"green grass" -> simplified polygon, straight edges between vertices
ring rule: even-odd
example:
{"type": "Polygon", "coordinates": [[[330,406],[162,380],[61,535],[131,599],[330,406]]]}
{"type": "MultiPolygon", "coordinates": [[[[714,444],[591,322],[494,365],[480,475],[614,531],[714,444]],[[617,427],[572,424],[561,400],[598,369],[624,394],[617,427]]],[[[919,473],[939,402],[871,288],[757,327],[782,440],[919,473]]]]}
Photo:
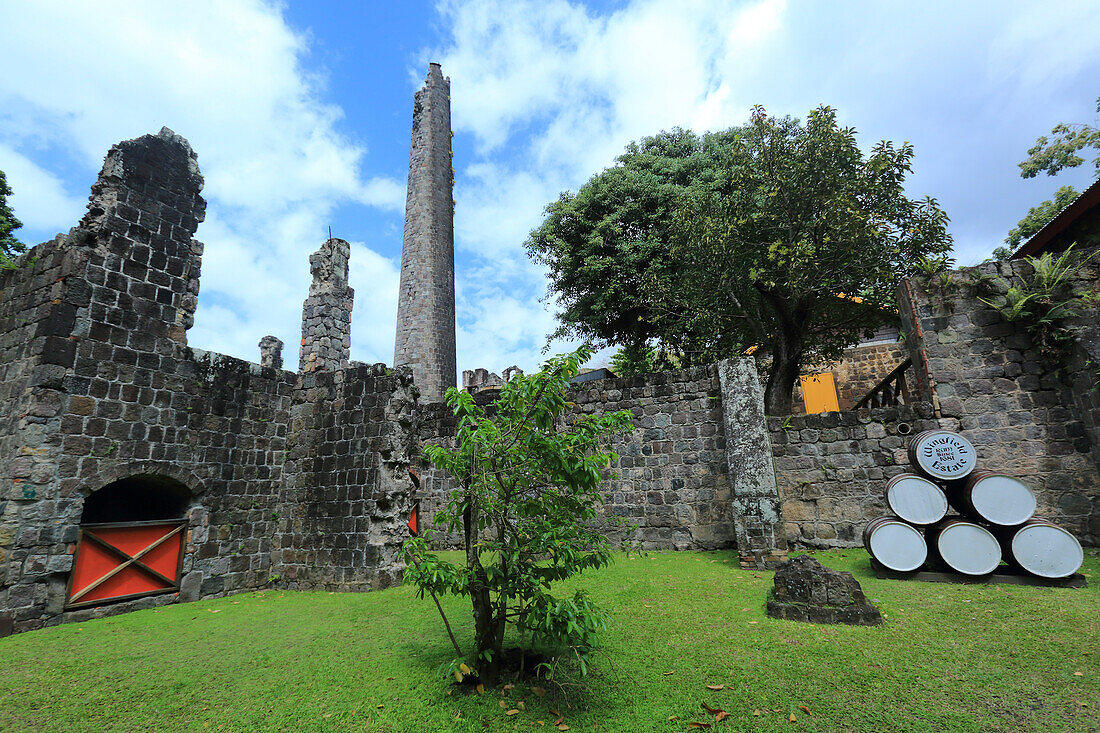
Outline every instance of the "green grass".
{"type": "MultiPolygon", "coordinates": [[[[689,721],[715,722],[700,703],[731,713],[712,730],[793,731],[1100,731],[1100,558],[1091,550],[1084,569],[1090,584],[1084,589],[936,584],[873,579],[865,552],[853,550],[817,554],[829,566],[852,571],[889,619],[882,627],[829,627],[768,619],[763,609],[772,574],[739,570],[733,553],[664,553],[618,558],[613,566],[579,580],[616,617],[593,673],[536,697],[525,684],[504,693],[467,694],[437,677],[437,668],[453,654],[431,600],[419,601],[407,586],[369,594],[266,591],[47,629],[0,640],[0,731],[343,731],[466,731],[553,730],[556,709],[573,731],[683,731],[689,721]],[[508,717],[500,701],[513,710],[522,699],[527,709],[508,717]]],[[[468,605],[453,598],[444,603],[463,644],[469,642],[468,605]]]]}

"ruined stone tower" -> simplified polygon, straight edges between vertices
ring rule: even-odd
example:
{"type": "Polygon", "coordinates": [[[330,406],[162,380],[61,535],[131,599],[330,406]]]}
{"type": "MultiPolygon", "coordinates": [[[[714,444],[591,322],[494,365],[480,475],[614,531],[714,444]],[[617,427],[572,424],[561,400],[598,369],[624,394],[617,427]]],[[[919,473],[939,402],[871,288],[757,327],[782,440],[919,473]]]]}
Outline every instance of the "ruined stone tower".
{"type": "Polygon", "coordinates": [[[322,244],[318,251],[310,255],[310,266],[313,279],[303,308],[299,371],[306,373],[321,371],[334,371],[348,367],[350,348],[351,316],[354,292],[348,283],[350,244],[342,239],[332,238],[322,244]]]}
{"type": "Polygon", "coordinates": [[[424,87],[415,96],[396,335],[395,366],[409,365],[424,401],[440,400],[448,387],[456,386],[455,307],[453,226],[453,172],[451,156],[450,99],[449,79],[443,77],[439,64],[431,63],[424,87]]]}

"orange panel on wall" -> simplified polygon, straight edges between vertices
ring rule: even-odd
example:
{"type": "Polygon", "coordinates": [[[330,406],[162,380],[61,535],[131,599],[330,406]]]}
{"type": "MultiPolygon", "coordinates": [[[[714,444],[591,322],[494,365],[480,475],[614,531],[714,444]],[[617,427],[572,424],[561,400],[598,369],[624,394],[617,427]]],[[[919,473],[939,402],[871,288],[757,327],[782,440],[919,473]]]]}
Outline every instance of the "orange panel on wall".
{"type": "Polygon", "coordinates": [[[814,375],[805,375],[800,377],[806,414],[811,414],[839,410],[838,398],[834,378],[831,372],[814,375]]]}
{"type": "Polygon", "coordinates": [[[180,522],[154,522],[108,525],[82,525],[70,581],[68,608],[89,605],[163,592],[178,590],[184,524],[180,522]]]}

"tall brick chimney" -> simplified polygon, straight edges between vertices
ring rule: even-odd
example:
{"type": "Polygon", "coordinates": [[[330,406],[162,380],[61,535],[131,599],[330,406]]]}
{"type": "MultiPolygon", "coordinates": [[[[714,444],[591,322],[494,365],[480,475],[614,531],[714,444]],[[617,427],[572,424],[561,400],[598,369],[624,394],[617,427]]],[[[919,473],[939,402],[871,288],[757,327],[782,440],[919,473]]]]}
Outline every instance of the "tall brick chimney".
{"type": "Polygon", "coordinates": [[[415,383],[425,401],[440,401],[448,387],[456,386],[455,310],[453,212],[453,178],[450,115],[450,82],[442,74],[439,64],[431,63],[424,87],[415,94],[396,335],[395,366],[411,366],[415,383]]]}

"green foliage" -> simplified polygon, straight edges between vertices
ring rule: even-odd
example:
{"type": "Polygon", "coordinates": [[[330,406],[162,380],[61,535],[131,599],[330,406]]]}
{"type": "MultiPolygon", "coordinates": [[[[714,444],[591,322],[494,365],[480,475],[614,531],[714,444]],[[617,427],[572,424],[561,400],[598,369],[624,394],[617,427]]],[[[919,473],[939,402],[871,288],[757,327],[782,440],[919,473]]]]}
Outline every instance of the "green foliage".
{"type": "Polygon", "coordinates": [[[1095,253],[1083,258],[1076,253],[1072,244],[1067,250],[1059,254],[1047,253],[1026,259],[1032,270],[1028,277],[1017,276],[1000,299],[980,299],[985,303],[996,309],[1005,320],[1022,322],[1038,348],[1054,362],[1063,366],[1069,356],[1075,333],[1067,325],[1068,320],[1080,315],[1082,308],[1098,301],[1097,293],[1093,291],[1081,291],[1073,289],[1073,281],[1080,276],[1080,271],[1095,253]]]}
{"type": "Polygon", "coordinates": [[[740,354],[751,345],[773,357],[765,398],[768,414],[788,414],[793,387],[803,363],[835,356],[893,317],[894,288],[898,278],[913,273],[921,256],[944,256],[950,247],[946,215],[931,198],[913,201],[905,196],[904,179],[911,170],[912,146],[879,142],[865,158],[857,143],[854,129],[841,127],[828,106],[812,111],[804,126],[792,118],[771,118],[758,106],[747,126],[701,136],[680,129],[662,133],[630,145],[615,166],[593,177],[575,195],[566,193],[548,207],[546,219],[525,244],[531,256],[549,268],[551,294],[562,304],[560,333],[617,344],[655,343],[685,366],[740,354]]]}
{"type": "MultiPolygon", "coordinates": [[[[1038,138],[1035,145],[1028,150],[1028,158],[1018,164],[1023,178],[1032,178],[1043,172],[1053,176],[1064,168],[1078,167],[1086,161],[1077,153],[1088,148],[1096,150],[1099,154],[1093,160],[1097,176],[1100,176],[1100,127],[1082,123],[1058,123],[1051,131],[1052,139],[1045,136],[1038,138]]],[[[1097,98],[1097,113],[1100,114],[1100,98],[1097,98]]]]}
{"type": "Polygon", "coordinates": [[[27,247],[13,236],[12,232],[22,226],[21,222],[16,218],[7,203],[6,198],[13,193],[7,183],[5,173],[0,170],[0,269],[14,269],[14,258],[26,251],[27,247]]]}
{"type": "MultiPolygon", "coordinates": [[[[1053,200],[1044,201],[1037,206],[1030,208],[1026,216],[1018,222],[1016,227],[1011,230],[1004,242],[1014,249],[1041,229],[1080,195],[1072,186],[1062,186],[1055,193],[1053,200]]],[[[998,248],[994,252],[994,258],[998,260],[1008,259],[1008,256],[999,257],[997,252],[1006,248],[998,248]]]]}
{"type": "Polygon", "coordinates": [[[405,543],[406,579],[421,591],[471,597],[474,614],[474,652],[465,660],[455,660],[451,673],[467,662],[487,685],[496,684],[506,627],[512,626],[534,643],[572,654],[584,671],[588,655],[597,647],[606,616],[580,591],[565,599],[550,594],[553,584],[611,561],[610,544],[600,527],[601,485],[603,472],[617,456],[599,447],[602,438],[631,428],[630,411],[573,417],[565,392],[580,363],[592,356],[588,347],[551,359],[535,375],[516,375],[501,387],[499,396],[488,411],[474,402],[471,394],[451,388],[445,400],[458,417],[457,447],[429,444],[424,453],[434,465],[448,472],[456,484],[445,506],[436,513],[433,527],[405,543]],[[432,536],[438,531],[462,531],[467,563],[460,567],[427,550],[432,536]]]}
{"type": "Polygon", "coordinates": [[[644,343],[640,345],[627,345],[620,348],[609,360],[609,368],[618,376],[632,376],[674,369],[680,367],[680,362],[675,354],[670,354],[658,346],[652,346],[644,343]]]}

